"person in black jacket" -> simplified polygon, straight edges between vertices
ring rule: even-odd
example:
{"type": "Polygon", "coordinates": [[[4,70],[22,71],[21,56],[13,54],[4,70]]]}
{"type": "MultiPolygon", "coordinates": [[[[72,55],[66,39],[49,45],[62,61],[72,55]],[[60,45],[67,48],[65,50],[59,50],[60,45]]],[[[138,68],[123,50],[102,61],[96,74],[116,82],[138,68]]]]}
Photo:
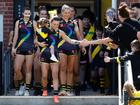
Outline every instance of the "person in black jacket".
{"type": "Polygon", "coordinates": [[[127,51],[127,50],[130,51],[131,51],[130,47],[130,43],[135,39],[138,39],[140,42],[140,25],[137,21],[130,19],[129,12],[129,10],[127,6],[125,5],[121,6],[120,6],[118,10],[118,16],[121,23],[121,24],[118,25],[111,33],[108,37],[101,39],[89,41],[83,41],[85,42],[81,43],[81,46],[87,46],[91,44],[104,44],[113,48],[117,48],[119,46],[122,50],[122,48],[127,51]]]}
{"type": "Polygon", "coordinates": [[[138,89],[139,91],[140,87],[140,81],[138,77],[140,74],[139,67],[140,69],[140,42],[137,40],[135,40],[131,42],[131,48],[132,52],[127,54],[123,56],[115,57],[111,58],[107,56],[104,58],[104,61],[107,62],[114,62],[121,63],[119,62],[130,60],[132,65],[132,71],[134,84],[137,90],[138,89]]]}

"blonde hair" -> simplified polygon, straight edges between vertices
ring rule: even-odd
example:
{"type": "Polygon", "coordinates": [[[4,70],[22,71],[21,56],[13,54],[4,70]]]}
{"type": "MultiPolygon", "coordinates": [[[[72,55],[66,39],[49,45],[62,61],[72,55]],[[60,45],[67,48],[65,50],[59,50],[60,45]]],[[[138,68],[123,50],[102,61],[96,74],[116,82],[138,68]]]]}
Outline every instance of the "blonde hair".
{"type": "Polygon", "coordinates": [[[133,94],[136,90],[134,86],[134,85],[127,81],[128,82],[125,82],[123,87],[123,91],[127,91],[129,96],[132,97],[134,97],[133,94]]]}
{"type": "Polygon", "coordinates": [[[61,9],[61,13],[62,12],[66,10],[71,10],[71,7],[65,4],[64,4],[61,9]]]}

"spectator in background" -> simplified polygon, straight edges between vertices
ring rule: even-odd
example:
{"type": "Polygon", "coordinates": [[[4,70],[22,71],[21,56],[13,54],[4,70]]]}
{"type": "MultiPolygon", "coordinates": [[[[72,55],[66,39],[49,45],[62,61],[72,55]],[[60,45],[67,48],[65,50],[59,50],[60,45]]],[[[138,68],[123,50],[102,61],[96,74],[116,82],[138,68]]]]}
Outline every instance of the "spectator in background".
{"type": "MultiPolygon", "coordinates": [[[[137,98],[138,97],[139,99],[140,95],[140,91],[137,90],[134,85],[130,83],[127,81],[124,83],[123,90],[124,91],[128,93],[128,97],[131,98],[137,98]]],[[[140,101],[138,100],[128,100],[128,105],[139,105],[140,103],[140,101]]]]}
{"type": "Polygon", "coordinates": [[[132,69],[133,81],[136,88],[136,89],[140,90],[140,79],[139,81],[138,77],[140,74],[139,70],[140,66],[140,42],[137,40],[135,40],[131,42],[131,50],[132,52],[123,56],[115,57],[111,58],[106,56],[104,60],[106,61],[104,62],[112,62],[121,63],[119,62],[130,60],[132,65],[132,69]]]}
{"type": "MultiPolygon", "coordinates": [[[[90,70],[91,74],[90,72],[91,76],[91,82],[90,80],[93,90],[97,90],[98,86],[100,89],[100,93],[103,94],[105,93],[105,64],[103,58],[104,60],[104,55],[106,52],[105,46],[103,45],[93,45],[95,46],[90,46],[89,51],[89,60],[91,64],[91,72],[90,70]]],[[[96,26],[96,28],[94,29],[96,29],[95,33],[96,37],[95,39],[102,39],[103,35],[103,27],[101,26],[96,26]]]]}
{"type": "MultiPolygon", "coordinates": [[[[89,77],[90,70],[88,69],[89,65],[89,57],[88,55],[89,47],[86,47],[86,52],[85,54],[82,50],[80,53],[80,74],[81,90],[84,91],[85,91],[88,83],[89,83],[90,78],[89,77]]],[[[84,39],[91,41],[93,38],[94,40],[95,29],[94,25],[94,21],[95,17],[94,18],[94,13],[93,13],[89,10],[85,10],[82,15],[83,27],[83,31],[84,39]]]]}
{"type": "Polygon", "coordinates": [[[132,4],[131,8],[133,12],[135,15],[134,16],[138,21],[139,23],[140,21],[140,3],[136,3],[132,4]]]}
{"type": "MultiPolygon", "coordinates": [[[[110,8],[106,10],[106,19],[108,24],[109,25],[105,26],[104,38],[109,37],[111,33],[111,31],[112,33],[114,29],[119,25],[117,21],[117,13],[115,9],[114,8],[110,8]]],[[[117,84],[115,84],[115,82],[117,79],[117,74],[116,70],[113,69],[117,69],[117,64],[113,63],[113,64],[108,63],[106,66],[106,68],[108,72],[107,71],[109,78],[109,86],[107,90],[107,93],[105,94],[112,94],[116,92],[117,92],[117,84]],[[113,88],[114,87],[116,88],[113,88]]],[[[109,47],[107,47],[107,49],[106,54],[107,54],[112,57],[115,56],[117,56],[117,50],[113,49],[109,49],[109,47]]]]}

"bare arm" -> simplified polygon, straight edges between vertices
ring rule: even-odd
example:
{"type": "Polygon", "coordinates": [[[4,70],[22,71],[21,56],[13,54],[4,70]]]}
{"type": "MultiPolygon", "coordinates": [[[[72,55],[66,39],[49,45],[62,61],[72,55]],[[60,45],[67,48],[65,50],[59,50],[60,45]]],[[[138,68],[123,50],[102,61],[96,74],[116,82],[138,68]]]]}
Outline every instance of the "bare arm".
{"type": "Polygon", "coordinates": [[[9,37],[9,41],[8,46],[11,46],[13,42],[14,33],[13,29],[11,32],[10,30],[9,37]]]}
{"type": "Polygon", "coordinates": [[[13,44],[12,49],[14,49],[16,45],[18,37],[18,33],[19,29],[18,24],[19,26],[19,21],[20,20],[16,21],[15,26],[14,36],[13,40],[13,44]]]}
{"type": "Polygon", "coordinates": [[[74,30],[76,33],[78,40],[82,40],[83,38],[83,34],[82,36],[78,26],[76,22],[74,22],[75,26],[74,30]]]}
{"type": "Polygon", "coordinates": [[[137,32],[137,37],[140,43],[140,31],[137,32]]]}
{"type": "Polygon", "coordinates": [[[79,27],[80,34],[83,40],[84,37],[83,32],[83,23],[81,19],[78,19],[79,27]]]}
{"type": "Polygon", "coordinates": [[[61,29],[60,32],[61,33],[59,33],[62,38],[66,41],[72,44],[80,44],[80,41],[73,39],[69,38],[61,29]]]}

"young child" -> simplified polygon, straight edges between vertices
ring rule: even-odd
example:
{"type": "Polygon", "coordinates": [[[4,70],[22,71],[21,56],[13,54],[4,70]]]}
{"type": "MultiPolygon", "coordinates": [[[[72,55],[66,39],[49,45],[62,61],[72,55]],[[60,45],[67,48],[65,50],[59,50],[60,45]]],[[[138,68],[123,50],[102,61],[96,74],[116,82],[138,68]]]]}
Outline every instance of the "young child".
{"type": "Polygon", "coordinates": [[[134,84],[136,88],[136,89],[140,90],[140,81],[138,77],[140,74],[139,70],[140,66],[140,42],[137,40],[133,40],[131,43],[131,50],[132,52],[126,55],[117,57],[109,58],[111,57],[106,56],[104,59],[105,62],[114,62],[121,63],[119,62],[124,61],[131,60],[132,67],[132,71],[134,84]]]}
{"type": "MultiPolygon", "coordinates": [[[[48,28],[48,22],[46,18],[40,18],[40,19],[37,26],[38,28],[37,27],[37,31],[45,40],[48,36],[49,38],[49,36],[42,32],[41,33],[41,28],[45,27],[48,28]]],[[[57,58],[55,57],[54,50],[54,42],[52,42],[50,47],[51,57],[50,58],[52,61],[59,62],[57,58]]],[[[51,38],[51,37],[50,36],[50,38],[51,38]]],[[[53,38],[52,39],[53,41],[53,38]]]]}
{"type": "MultiPolygon", "coordinates": [[[[139,97],[140,97],[140,91],[137,91],[134,86],[135,85],[131,84],[127,81],[128,82],[125,82],[123,87],[123,91],[126,91],[127,92],[129,97],[136,97],[134,98],[139,97]]],[[[129,105],[140,105],[140,100],[129,100],[128,104],[129,102],[129,105]]]]}

